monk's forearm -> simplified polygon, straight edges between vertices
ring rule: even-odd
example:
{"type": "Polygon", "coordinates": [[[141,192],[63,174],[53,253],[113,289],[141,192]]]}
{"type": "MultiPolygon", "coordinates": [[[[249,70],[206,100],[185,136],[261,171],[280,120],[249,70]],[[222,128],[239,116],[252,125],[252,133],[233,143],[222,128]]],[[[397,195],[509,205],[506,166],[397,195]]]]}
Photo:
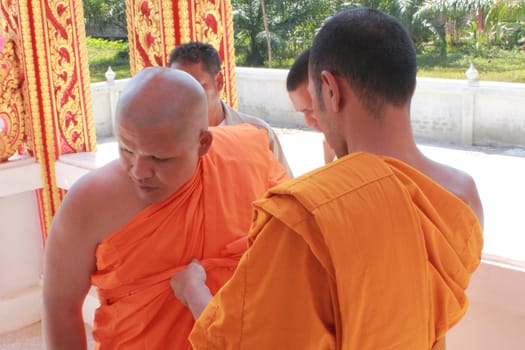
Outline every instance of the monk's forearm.
{"type": "Polygon", "coordinates": [[[53,350],[72,349],[87,350],[87,342],[84,323],[81,315],[70,313],[65,313],[60,315],[55,314],[51,315],[44,315],[43,326],[46,350],[53,350]]]}
{"type": "Polygon", "coordinates": [[[187,287],[185,294],[186,298],[186,302],[188,307],[192,313],[195,320],[198,318],[207,305],[211,301],[212,297],[209,289],[206,284],[200,283],[190,283],[187,287]]]}

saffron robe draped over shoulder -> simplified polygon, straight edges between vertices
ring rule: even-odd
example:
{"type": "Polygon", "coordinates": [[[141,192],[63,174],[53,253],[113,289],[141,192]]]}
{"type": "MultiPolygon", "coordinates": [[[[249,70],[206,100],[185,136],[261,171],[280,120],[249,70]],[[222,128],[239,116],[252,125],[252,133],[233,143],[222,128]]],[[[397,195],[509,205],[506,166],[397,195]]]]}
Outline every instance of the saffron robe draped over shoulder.
{"type": "Polygon", "coordinates": [[[230,277],[240,257],[247,247],[246,237],[250,226],[252,213],[252,202],[263,195],[268,188],[286,179],[286,173],[268,148],[266,132],[246,125],[220,128],[212,128],[213,142],[209,152],[201,158],[195,175],[175,193],[161,203],[150,205],[122,228],[106,237],[97,247],[96,256],[97,270],[92,276],[92,282],[97,288],[101,305],[96,311],[94,324],[93,335],[99,349],[189,349],[187,337],[194,322],[191,312],[177,300],[169,284],[170,278],[194,258],[200,259],[208,275],[207,283],[213,295],[230,277]]]}
{"type": "Polygon", "coordinates": [[[290,168],[281,145],[277,136],[270,125],[262,119],[236,111],[225,103],[221,102],[225,118],[224,121],[226,125],[234,125],[246,123],[265,130],[267,130],[270,147],[277,159],[285,169],[287,171],[289,178],[293,178],[293,174],[290,168]]]}
{"type": "Polygon", "coordinates": [[[465,292],[472,273],[480,263],[482,244],[482,229],[473,211],[461,200],[413,168],[399,161],[364,153],[354,153],[327,166],[272,188],[263,199],[255,203],[256,210],[249,238],[250,247],[241,260],[234,275],[216,295],[198,319],[190,336],[194,349],[271,349],[426,350],[463,316],[468,304],[465,292]]]}

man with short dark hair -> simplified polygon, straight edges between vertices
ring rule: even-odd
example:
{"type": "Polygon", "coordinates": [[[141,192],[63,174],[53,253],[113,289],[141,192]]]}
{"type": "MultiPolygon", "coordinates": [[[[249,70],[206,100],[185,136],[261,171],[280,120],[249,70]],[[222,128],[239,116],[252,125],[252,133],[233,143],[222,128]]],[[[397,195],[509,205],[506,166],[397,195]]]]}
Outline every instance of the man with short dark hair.
{"type": "MultiPolygon", "coordinates": [[[[303,113],[306,125],[314,128],[319,131],[320,131],[316,118],[312,110],[312,100],[308,90],[308,60],[310,52],[308,48],[298,56],[292,65],[287,76],[286,84],[289,97],[296,111],[303,113]]],[[[325,138],[323,136],[323,152],[325,164],[332,162],[335,158],[335,154],[332,148],[328,144],[325,138]]]]}
{"type": "MultiPolygon", "coordinates": [[[[366,8],[357,8],[336,14],[323,25],[314,39],[309,58],[309,90],[318,124],[339,159],[324,167],[272,188],[263,199],[255,202],[255,214],[249,237],[250,247],[243,256],[233,276],[201,313],[190,336],[194,349],[276,349],[415,350],[444,348],[445,333],[463,317],[469,303],[465,291],[481,257],[483,212],[474,181],[468,174],[426,158],[417,148],[410,127],[410,102],[416,85],[416,52],[410,37],[399,21],[379,11],[366,8]]],[[[188,273],[178,284],[185,300],[197,296],[200,283],[188,273]]],[[[188,269],[198,270],[198,263],[194,261],[188,269]]]]}
{"type": "Polygon", "coordinates": [[[209,44],[198,42],[189,42],[181,45],[172,50],[170,54],[168,63],[169,67],[182,70],[190,74],[201,84],[205,91],[208,102],[208,118],[210,126],[235,125],[245,123],[251,124],[258,128],[266,129],[270,142],[269,146],[278,160],[288,172],[289,177],[294,177],[289,166],[277,136],[269,124],[259,118],[238,112],[233,109],[221,100],[221,95],[224,84],[224,76],[221,67],[220,57],[216,49],[209,44]]]}

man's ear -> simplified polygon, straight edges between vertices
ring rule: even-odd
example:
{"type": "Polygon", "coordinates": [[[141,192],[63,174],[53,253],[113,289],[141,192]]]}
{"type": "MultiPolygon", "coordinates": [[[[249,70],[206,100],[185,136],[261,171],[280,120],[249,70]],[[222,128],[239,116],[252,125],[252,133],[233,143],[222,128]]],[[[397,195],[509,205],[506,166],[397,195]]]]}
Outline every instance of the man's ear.
{"type": "Polygon", "coordinates": [[[213,140],[213,136],[211,132],[208,130],[202,130],[199,136],[199,144],[200,142],[199,149],[199,156],[204,156],[209,150],[211,146],[213,140]]]}
{"type": "Polygon", "coordinates": [[[329,105],[334,112],[339,112],[341,103],[341,94],[340,87],[338,81],[334,75],[330,71],[324,70],[321,73],[321,79],[324,84],[326,89],[323,89],[323,98],[329,103],[325,103],[325,105],[329,105]]]}
{"type": "Polygon", "coordinates": [[[222,91],[224,87],[224,76],[222,70],[220,70],[220,71],[216,73],[215,78],[215,83],[218,91],[222,91]]]}

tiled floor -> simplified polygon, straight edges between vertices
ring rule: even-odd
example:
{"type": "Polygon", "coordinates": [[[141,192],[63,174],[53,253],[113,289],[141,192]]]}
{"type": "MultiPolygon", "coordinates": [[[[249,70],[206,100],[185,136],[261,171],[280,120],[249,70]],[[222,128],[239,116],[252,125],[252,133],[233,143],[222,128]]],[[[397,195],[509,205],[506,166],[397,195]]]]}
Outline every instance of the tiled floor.
{"type": "Polygon", "coordinates": [[[0,335],[0,349],[5,350],[13,350],[17,349],[26,350],[30,350],[43,349],[41,334],[41,323],[36,323],[32,325],[20,330],[11,333],[0,335]]]}
{"type": "MultiPolygon", "coordinates": [[[[0,335],[0,350],[39,350],[44,349],[44,346],[41,333],[41,323],[39,322],[25,328],[9,333],[0,335]]],[[[86,326],[86,333],[88,336],[88,348],[92,349],[94,344],[91,335],[91,330],[89,326],[86,326]]]]}

